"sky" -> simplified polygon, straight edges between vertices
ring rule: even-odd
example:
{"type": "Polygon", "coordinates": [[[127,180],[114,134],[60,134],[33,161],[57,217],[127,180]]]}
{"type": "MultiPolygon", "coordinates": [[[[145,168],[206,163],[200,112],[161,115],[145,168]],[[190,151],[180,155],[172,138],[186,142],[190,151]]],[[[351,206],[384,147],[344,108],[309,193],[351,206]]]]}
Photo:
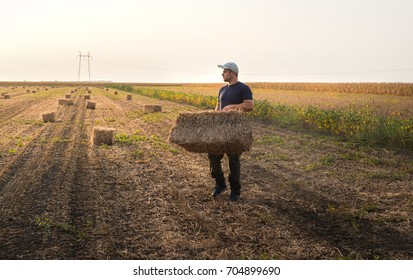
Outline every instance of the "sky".
{"type": "Polygon", "coordinates": [[[222,70],[216,66],[230,61],[238,64],[240,81],[251,82],[413,82],[413,1],[407,0],[212,0],[205,1],[187,0],[118,0],[114,1],[98,0],[0,0],[0,81],[89,81],[89,70],[92,81],[179,83],[222,82],[222,70]]]}

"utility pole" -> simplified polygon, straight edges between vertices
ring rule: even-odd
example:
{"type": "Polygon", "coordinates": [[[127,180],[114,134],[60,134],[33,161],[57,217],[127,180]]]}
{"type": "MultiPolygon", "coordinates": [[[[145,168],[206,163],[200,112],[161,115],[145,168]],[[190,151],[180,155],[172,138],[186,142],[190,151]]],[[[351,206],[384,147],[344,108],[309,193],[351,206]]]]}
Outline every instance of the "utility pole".
{"type": "Polygon", "coordinates": [[[82,55],[82,54],[79,50],[79,56],[78,54],[79,59],[79,63],[78,78],[78,82],[80,79],[81,63],[81,61],[83,57],[87,57],[88,61],[88,68],[89,78],[89,82],[91,81],[90,70],[90,59],[91,57],[89,51],[87,55],[82,55]]]}

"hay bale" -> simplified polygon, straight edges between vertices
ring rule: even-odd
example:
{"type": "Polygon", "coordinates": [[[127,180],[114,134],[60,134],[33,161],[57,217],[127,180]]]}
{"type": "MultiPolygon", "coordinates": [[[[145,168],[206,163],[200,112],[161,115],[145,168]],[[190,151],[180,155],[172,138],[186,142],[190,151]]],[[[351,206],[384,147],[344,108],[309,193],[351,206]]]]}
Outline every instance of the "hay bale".
{"type": "Polygon", "coordinates": [[[132,100],[132,95],[127,95],[127,100],[132,100]]]}
{"type": "Polygon", "coordinates": [[[160,105],[144,105],[144,113],[163,112],[162,111],[162,106],[160,105]]]}
{"type": "Polygon", "coordinates": [[[70,99],[59,99],[58,101],[58,105],[69,106],[73,105],[74,104],[72,100],[70,99]]]}
{"type": "Polygon", "coordinates": [[[116,95],[119,93],[116,91],[113,93],[116,95]]]}
{"type": "Polygon", "coordinates": [[[115,130],[111,128],[96,127],[93,129],[92,136],[92,143],[95,145],[103,145],[101,144],[112,145],[113,143],[113,138],[115,130]]]}
{"type": "Polygon", "coordinates": [[[191,152],[218,154],[228,153],[229,154],[238,154],[250,150],[253,140],[252,131],[252,127],[250,123],[242,113],[234,111],[225,112],[221,111],[204,111],[196,113],[181,113],[178,117],[175,125],[171,130],[169,138],[169,142],[180,146],[191,152]]]}
{"type": "Polygon", "coordinates": [[[89,100],[90,100],[91,95],[88,94],[84,96],[84,99],[89,100]]]}
{"type": "Polygon", "coordinates": [[[9,94],[5,94],[3,95],[4,99],[11,99],[11,96],[9,94]]]}
{"type": "Polygon", "coordinates": [[[34,90],[32,90],[33,95],[35,93],[37,92],[34,90]]]}
{"type": "Polygon", "coordinates": [[[50,112],[52,113],[48,113],[42,114],[42,116],[43,122],[50,122],[54,123],[56,121],[56,117],[55,112],[50,112]]]}
{"type": "Polygon", "coordinates": [[[86,91],[90,94],[92,91],[90,90],[86,91]]]}
{"type": "Polygon", "coordinates": [[[88,101],[86,107],[88,109],[96,109],[96,102],[88,101]]]}
{"type": "Polygon", "coordinates": [[[70,100],[71,96],[70,94],[66,94],[65,96],[68,100],[69,98],[70,100]]]}

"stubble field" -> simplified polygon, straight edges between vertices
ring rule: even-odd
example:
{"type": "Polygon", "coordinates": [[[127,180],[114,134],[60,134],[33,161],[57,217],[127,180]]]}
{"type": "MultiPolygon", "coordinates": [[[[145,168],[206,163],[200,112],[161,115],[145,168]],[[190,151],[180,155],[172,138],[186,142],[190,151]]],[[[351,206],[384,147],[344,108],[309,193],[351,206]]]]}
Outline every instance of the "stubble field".
{"type": "MultiPolygon", "coordinates": [[[[209,174],[209,164],[206,154],[194,154],[167,143],[169,132],[179,112],[198,111],[197,107],[135,95],[130,102],[125,98],[128,93],[120,91],[116,96],[113,89],[91,87],[91,99],[97,103],[96,110],[86,109],[85,86],[72,94],[73,106],[59,106],[57,102],[76,87],[30,88],[20,86],[15,88],[0,88],[1,92],[10,94],[10,99],[0,99],[0,259],[413,259],[413,234],[412,223],[413,201],[413,155],[411,151],[365,146],[349,142],[337,141],[336,137],[305,131],[292,131],[278,126],[272,122],[252,119],[255,141],[252,150],[241,157],[243,191],[239,203],[229,203],[228,192],[216,200],[210,196],[214,183],[209,174]],[[116,128],[115,143],[111,146],[92,146],[89,140],[94,126],[116,128]],[[144,114],[142,108],[146,104],[161,104],[163,112],[144,114]],[[56,111],[57,119],[56,123],[42,123],[41,113],[56,111]]],[[[227,162],[225,158],[223,165],[227,174],[227,162]]]]}

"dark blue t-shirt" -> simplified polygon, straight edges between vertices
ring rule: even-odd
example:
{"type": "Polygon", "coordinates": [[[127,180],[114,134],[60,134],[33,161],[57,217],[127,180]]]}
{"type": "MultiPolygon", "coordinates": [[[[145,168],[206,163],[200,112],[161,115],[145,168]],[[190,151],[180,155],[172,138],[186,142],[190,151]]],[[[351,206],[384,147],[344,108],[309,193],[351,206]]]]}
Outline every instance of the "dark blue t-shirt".
{"type": "Polygon", "coordinates": [[[219,110],[222,110],[225,106],[233,104],[239,104],[243,103],[244,100],[251,100],[253,99],[251,90],[248,86],[241,82],[238,82],[232,85],[227,85],[223,87],[219,90],[218,101],[219,99],[219,110]]]}

